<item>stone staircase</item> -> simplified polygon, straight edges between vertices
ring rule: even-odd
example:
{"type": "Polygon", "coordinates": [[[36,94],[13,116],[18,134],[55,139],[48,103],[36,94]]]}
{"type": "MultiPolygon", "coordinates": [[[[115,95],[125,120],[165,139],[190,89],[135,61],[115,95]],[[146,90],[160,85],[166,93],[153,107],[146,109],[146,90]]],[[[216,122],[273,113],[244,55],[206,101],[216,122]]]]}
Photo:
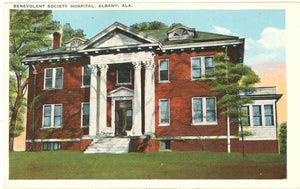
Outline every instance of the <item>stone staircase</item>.
{"type": "Polygon", "coordinates": [[[84,154],[116,154],[127,153],[129,152],[130,138],[97,138],[93,140],[93,141],[84,152],[84,154]]]}

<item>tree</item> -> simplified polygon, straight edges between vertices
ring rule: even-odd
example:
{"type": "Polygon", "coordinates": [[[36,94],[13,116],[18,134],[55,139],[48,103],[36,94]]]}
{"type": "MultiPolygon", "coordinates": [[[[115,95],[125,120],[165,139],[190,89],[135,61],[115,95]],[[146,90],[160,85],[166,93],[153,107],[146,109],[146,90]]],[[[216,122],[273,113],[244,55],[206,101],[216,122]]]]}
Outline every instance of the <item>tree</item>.
{"type": "MultiPolygon", "coordinates": [[[[23,98],[21,104],[17,117],[16,124],[14,130],[11,130],[10,133],[11,135],[12,133],[13,137],[17,137],[21,135],[21,134],[24,130],[24,127],[22,126],[24,121],[24,117],[23,116],[25,112],[26,102],[26,98],[23,98]]],[[[10,75],[9,82],[9,87],[10,85],[9,92],[10,96],[9,103],[9,108],[10,118],[13,111],[14,105],[14,101],[15,103],[18,92],[17,94],[17,84],[16,79],[12,76],[14,75],[10,75]]]]}
{"type": "Polygon", "coordinates": [[[286,154],[287,150],[286,143],[287,145],[287,124],[285,121],[284,123],[280,124],[279,131],[279,136],[280,152],[282,154],[286,154]]]}
{"type": "Polygon", "coordinates": [[[241,108],[243,105],[252,103],[251,97],[246,95],[241,95],[241,91],[245,94],[249,94],[252,89],[254,84],[260,81],[259,77],[255,73],[252,69],[248,67],[243,64],[235,64],[228,62],[229,59],[226,53],[217,53],[214,57],[215,66],[215,70],[209,72],[204,76],[209,78],[213,78],[208,84],[212,87],[212,91],[220,97],[217,102],[223,110],[222,114],[229,118],[231,124],[236,125],[240,127],[241,131],[238,135],[242,138],[242,145],[243,157],[246,157],[244,145],[244,136],[251,134],[251,131],[245,131],[244,128],[247,122],[243,118],[247,112],[241,108]]]}
{"type": "Polygon", "coordinates": [[[138,31],[156,30],[160,30],[165,29],[171,30],[176,28],[183,27],[184,25],[180,23],[176,23],[170,24],[172,25],[168,27],[166,24],[159,21],[154,21],[150,22],[147,22],[137,23],[130,26],[132,28],[138,31]]]}
{"type": "Polygon", "coordinates": [[[168,26],[165,24],[161,22],[157,21],[153,21],[151,22],[147,22],[137,23],[130,26],[132,28],[138,31],[155,30],[168,29],[168,26]]]}
{"type": "Polygon", "coordinates": [[[24,95],[25,95],[28,83],[27,74],[27,69],[23,64],[22,66],[21,60],[27,55],[38,51],[43,48],[49,47],[52,43],[52,40],[48,36],[58,29],[59,23],[52,20],[51,11],[22,10],[11,10],[10,15],[10,35],[9,39],[10,45],[9,47],[10,57],[9,67],[11,75],[10,80],[10,114],[9,137],[9,150],[13,152],[14,137],[19,135],[22,129],[20,129],[21,119],[20,119],[25,109],[24,102],[25,100],[24,95]]]}
{"type": "Polygon", "coordinates": [[[64,44],[69,41],[71,39],[75,37],[79,37],[80,38],[85,39],[85,35],[83,30],[81,29],[74,29],[72,28],[70,23],[65,23],[67,24],[64,24],[62,28],[63,32],[62,39],[62,45],[66,45],[64,44]]]}

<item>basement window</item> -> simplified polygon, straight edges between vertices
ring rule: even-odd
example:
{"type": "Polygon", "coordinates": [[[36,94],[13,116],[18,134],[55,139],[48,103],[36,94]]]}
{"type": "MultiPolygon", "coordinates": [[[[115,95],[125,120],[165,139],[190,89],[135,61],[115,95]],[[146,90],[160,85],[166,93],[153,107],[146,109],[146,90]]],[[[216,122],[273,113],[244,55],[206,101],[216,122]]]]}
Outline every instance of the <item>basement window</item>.
{"type": "Polygon", "coordinates": [[[171,141],[169,140],[161,140],[160,143],[160,150],[162,151],[166,151],[171,150],[171,141]]]}
{"type": "Polygon", "coordinates": [[[62,150],[61,149],[61,143],[59,142],[43,142],[42,145],[42,150],[45,151],[62,150]]]}

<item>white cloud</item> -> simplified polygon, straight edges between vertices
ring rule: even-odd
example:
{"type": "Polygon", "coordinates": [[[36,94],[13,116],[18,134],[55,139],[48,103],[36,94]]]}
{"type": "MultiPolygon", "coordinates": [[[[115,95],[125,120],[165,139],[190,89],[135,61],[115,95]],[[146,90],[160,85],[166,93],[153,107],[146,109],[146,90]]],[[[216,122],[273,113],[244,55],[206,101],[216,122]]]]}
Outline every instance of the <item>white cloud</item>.
{"type": "MultiPolygon", "coordinates": [[[[259,39],[255,40],[256,39],[246,38],[245,41],[245,63],[250,66],[253,65],[269,64],[271,65],[280,63],[281,64],[285,62],[285,31],[283,28],[282,30],[272,27],[266,27],[261,33],[259,39]]],[[[239,34],[233,33],[231,30],[221,27],[214,25],[212,30],[209,32],[227,35],[233,35],[243,37],[239,34]]]]}
{"type": "Polygon", "coordinates": [[[281,30],[273,27],[269,27],[264,29],[260,35],[260,38],[257,40],[250,39],[246,39],[245,50],[245,63],[249,65],[265,64],[268,63],[274,64],[281,63],[285,62],[285,30],[281,30]]]}
{"type": "Polygon", "coordinates": [[[228,35],[232,32],[228,29],[216,26],[213,26],[213,29],[211,31],[212,33],[216,33],[221,34],[228,35]]]}
{"type": "Polygon", "coordinates": [[[268,27],[270,28],[265,28],[261,34],[261,39],[258,40],[258,43],[262,45],[265,49],[283,49],[285,46],[285,30],[281,30],[273,27],[268,27]]]}

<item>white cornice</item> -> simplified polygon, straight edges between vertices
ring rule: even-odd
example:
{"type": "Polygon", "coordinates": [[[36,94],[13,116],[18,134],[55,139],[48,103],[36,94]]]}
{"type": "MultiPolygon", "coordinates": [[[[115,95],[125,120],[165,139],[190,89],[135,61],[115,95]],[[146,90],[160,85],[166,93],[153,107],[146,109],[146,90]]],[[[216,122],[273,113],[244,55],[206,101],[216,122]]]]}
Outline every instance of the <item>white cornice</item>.
{"type": "Polygon", "coordinates": [[[78,54],[79,55],[62,54],[59,55],[55,54],[53,55],[43,55],[45,56],[38,55],[40,56],[27,57],[22,60],[22,63],[27,64],[30,62],[34,62],[43,63],[47,62],[48,63],[54,62],[67,61],[70,59],[79,58],[83,57],[82,56],[78,54]]]}
{"type": "Polygon", "coordinates": [[[236,45],[237,45],[245,43],[243,39],[238,39],[236,40],[231,40],[213,41],[206,42],[188,43],[184,44],[166,45],[162,46],[162,50],[180,49],[189,48],[209,47],[221,46],[236,45]]]}
{"type": "Polygon", "coordinates": [[[160,44],[156,43],[155,44],[151,43],[152,44],[147,44],[131,45],[127,45],[107,47],[101,48],[85,49],[77,51],[80,53],[83,52],[89,52],[102,51],[111,50],[130,49],[139,48],[146,47],[150,47],[150,48],[154,46],[160,46],[160,44]]]}

